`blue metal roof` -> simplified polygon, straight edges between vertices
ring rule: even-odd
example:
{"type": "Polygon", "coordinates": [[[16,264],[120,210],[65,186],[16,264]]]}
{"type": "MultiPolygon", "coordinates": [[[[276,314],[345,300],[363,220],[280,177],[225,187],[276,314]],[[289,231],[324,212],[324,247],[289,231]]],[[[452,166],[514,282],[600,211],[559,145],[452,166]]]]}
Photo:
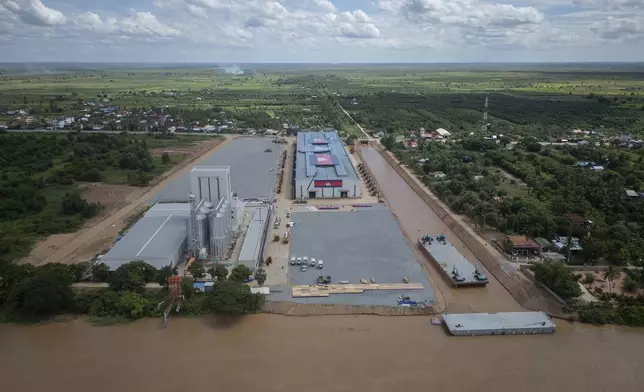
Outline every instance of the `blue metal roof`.
{"type": "Polygon", "coordinates": [[[319,132],[312,131],[306,132],[298,132],[297,137],[296,179],[313,177],[320,180],[349,179],[353,179],[357,180],[358,176],[336,130],[328,130],[319,132]],[[327,166],[317,166],[316,154],[330,154],[333,165],[327,166]],[[325,139],[329,143],[325,145],[313,144],[315,140],[325,139]]]}

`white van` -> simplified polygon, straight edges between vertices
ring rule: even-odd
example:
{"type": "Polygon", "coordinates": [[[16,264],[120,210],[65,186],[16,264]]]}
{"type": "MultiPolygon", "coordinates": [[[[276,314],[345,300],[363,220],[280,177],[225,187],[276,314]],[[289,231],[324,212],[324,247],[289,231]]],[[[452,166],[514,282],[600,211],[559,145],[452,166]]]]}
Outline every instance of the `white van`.
{"type": "Polygon", "coordinates": [[[323,269],[323,260],[318,260],[317,264],[317,268],[319,269],[323,269]]]}

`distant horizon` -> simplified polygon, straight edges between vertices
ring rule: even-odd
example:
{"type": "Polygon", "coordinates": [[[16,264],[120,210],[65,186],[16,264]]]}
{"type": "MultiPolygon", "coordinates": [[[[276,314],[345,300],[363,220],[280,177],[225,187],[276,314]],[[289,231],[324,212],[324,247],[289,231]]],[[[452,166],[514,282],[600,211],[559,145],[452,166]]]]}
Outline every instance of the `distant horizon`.
{"type": "Polygon", "coordinates": [[[196,61],[192,62],[172,61],[89,61],[57,61],[38,60],[34,61],[1,61],[0,65],[33,64],[194,64],[233,65],[248,64],[252,65],[256,64],[261,65],[420,65],[463,64],[644,64],[644,61],[596,61],[592,60],[588,61],[505,61],[501,62],[497,61],[453,61],[431,62],[312,62],[298,61],[276,62],[247,62],[241,61],[237,62],[233,61],[196,61]]]}

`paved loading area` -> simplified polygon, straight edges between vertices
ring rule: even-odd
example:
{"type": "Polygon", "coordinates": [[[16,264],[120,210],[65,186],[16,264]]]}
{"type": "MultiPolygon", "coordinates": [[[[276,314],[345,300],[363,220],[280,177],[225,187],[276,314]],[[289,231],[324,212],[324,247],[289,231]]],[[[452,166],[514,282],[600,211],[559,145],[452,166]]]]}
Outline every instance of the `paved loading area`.
{"type": "Polygon", "coordinates": [[[330,275],[334,285],[344,281],[360,285],[363,278],[370,282],[373,277],[376,284],[403,283],[403,277],[407,276],[410,283],[418,283],[423,286],[423,290],[366,290],[362,293],[348,294],[333,294],[327,297],[313,297],[293,298],[291,287],[282,286],[272,287],[270,299],[295,301],[301,303],[361,305],[397,305],[396,298],[400,295],[407,295],[414,301],[433,301],[434,293],[424,271],[416,259],[412,250],[402,234],[393,216],[384,205],[375,205],[367,208],[359,208],[354,211],[320,211],[294,212],[291,219],[295,224],[292,230],[289,257],[304,257],[322,259],[324,263],[323,269],[311,268],[304,272],[299,267],[286,265],[290,285],[314,285],[319,275],[330,275]]]}
{"type": "MultiPolygon", "coordinates": [[[[199,162],[199,166],[231,166],[231,179],[233,190],[241,198],[273,199],[279,172],[278,167],[279,161],[284,145],[272,143],[272,139],[256,137],[239,137],[220,147],[211,157],[199,162]],[[264,151],[271,148],[271,152],[264,151]]],[[[185,174],[170,183],[156,195],[150,202],[161,201],[169,202],[182,201],[187,201],[190,188],[189,172],[185,174]]]]}

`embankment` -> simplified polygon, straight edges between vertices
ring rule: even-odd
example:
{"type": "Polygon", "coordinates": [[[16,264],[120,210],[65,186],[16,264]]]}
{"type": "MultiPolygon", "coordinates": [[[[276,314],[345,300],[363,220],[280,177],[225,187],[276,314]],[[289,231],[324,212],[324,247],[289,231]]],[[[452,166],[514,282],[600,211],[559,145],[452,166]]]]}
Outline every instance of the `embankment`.
{"type": "Polygon", "coordinates": [[[266,301],[262,309],[263,312],[267,313],[291,316],[309,316],[332,315],[369,315],[392,316],[425,316],[440,313],[431,306],[422,308],[418,307],[388,306],[350,305],[330,304],[306,304],[287,301],[266,301]]]}
{"type": "Polygon", "coordinates": [[[520,305],[527,309],[537,311],[545,311],[556,317],[569,318],[562,310],[560,304],[539,288],[527,281],[523,281],[502,269],[499,259],[501,256],[469,227],[455,216],[435,195],[421,185],[418,180],[414,179],[410,171],[402,167],[398,160],[389,152],[379,146],[375,148],[396,172],[412,189],[434,212],[457,237],[461,240],[486,268],[512,296],[520,305]]]}

